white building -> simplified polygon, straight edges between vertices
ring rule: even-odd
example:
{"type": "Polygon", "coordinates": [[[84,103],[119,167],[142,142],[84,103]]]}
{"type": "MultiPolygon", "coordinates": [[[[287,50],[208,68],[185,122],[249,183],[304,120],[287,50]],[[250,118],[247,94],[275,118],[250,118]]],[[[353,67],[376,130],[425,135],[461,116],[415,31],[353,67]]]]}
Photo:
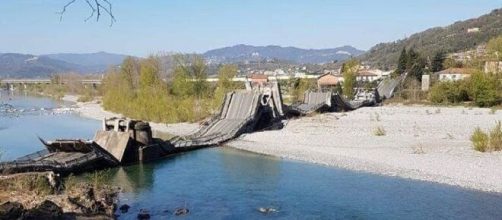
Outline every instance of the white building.
{"type": "Polygon", "coordinates": [[[381,75],[378,74],[373,71],[364,70],[357,72],[356,80],[362,82],[372,82],[381,78],[381,75]]]}
{"type": "Polygon", "coordinates": [[[470,77],[470,74],[468,73],[468,69],[462,68],[451,68],[435,73],[438,74],[440,82],[441,81],[453,81],[462,80],[468,77],[470,77]]]}

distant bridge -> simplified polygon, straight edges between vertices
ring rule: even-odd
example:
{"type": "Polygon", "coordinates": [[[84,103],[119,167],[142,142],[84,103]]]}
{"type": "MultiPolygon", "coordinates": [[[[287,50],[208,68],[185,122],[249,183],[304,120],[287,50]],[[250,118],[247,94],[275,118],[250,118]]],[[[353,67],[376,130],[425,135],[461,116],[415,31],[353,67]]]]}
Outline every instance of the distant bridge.
{"type": "MultiPolygon", "coordinates": [[[[45,78],[35,79],[31,79],[25,78],[27,79],[0,79],[0,86],[7,86],[8,88],[12,88],[19,85],[23,86],[35,84],[50,84],[55,83],[50,79],[45,78]]],[[[287,80],[293,78],[317,78],[317,75],[306,75],[304,76],[269,76],[270,78],[274,78],[278,80],[287,80]]],[[[78,81],[85,85],[92,85],[94,88],[98,85],[102,84],[102,79],[83,79],[78,81]]],[[[238,82],[244,82],[249,79],[246,77],[234,77],[231,81],[238,82]]],[[[206,81],[211,82],[217,82],[219,78],[207,78],[206,81]]],[[[69,82],[69,80],[65,80],[63,79],[60,83],[64,84],[69,82]]]]}
{"type": "MultiPolygon", "coordinates": [[[[55,83],[50,79],[0,79],[0,86],[5,86],[10,89],[14,89],[17,86],[23,86],[26,88],[27,85],[42,84],[48,84],[55,83]]],[[[81,79],[83,80],[78,80],[76,81],[81,83],[85,86],[91,85],[91,86],[95,87],[98,85],[102,84],[102,80],[100,79],[81,79]]],[[[69,82],[69,80],[62,80],[60,83],[64,84],[69,82]]]]}

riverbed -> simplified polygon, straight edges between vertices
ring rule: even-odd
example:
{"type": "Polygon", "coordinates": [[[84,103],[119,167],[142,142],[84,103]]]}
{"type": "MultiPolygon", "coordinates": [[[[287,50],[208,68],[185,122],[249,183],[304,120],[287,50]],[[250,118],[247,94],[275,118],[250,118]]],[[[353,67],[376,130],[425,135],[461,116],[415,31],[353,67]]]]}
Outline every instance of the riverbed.
{"type": "MultiPolygon", "coordinates": [[[[190,209],[187,219],[255,219],[262,218],[285,219],[474,219],[496,219],[502,217],[502,195],[497,193],[489,193],[441,184],[385,176],[271,157],[225,147],[217,147],[176,155],[150,163],[111,169],[107,171],[109,183],[122,187],[124,191],[120,197],[120,204],[127,204],[131,206],[128,213],[118,213],[120,219],[135,219],[140,209],[147,209],[154,219],[173,217],[174,210],[179,207],[190,209]],[[269,213],[263,213],[259,210],[267,209],[269,213]]],[[[59,138],[92,138],[93,134],[100,126],[100,121],[82,118],[72,112],[57,114],[40,111],[39,114],[20,114],[16,116],[0,118],[0,137],[2,141],[1,147],[6,152],[5,159],[11,159],[42,148],[36,136],[48,139],[59,138]]],[[[47,98],[24,96],[10,96],[3,94],[1,101],[20,108],[28,107],[38,109],[62,108],[71,106],[71,103],[57,102],[47,98]]]]}

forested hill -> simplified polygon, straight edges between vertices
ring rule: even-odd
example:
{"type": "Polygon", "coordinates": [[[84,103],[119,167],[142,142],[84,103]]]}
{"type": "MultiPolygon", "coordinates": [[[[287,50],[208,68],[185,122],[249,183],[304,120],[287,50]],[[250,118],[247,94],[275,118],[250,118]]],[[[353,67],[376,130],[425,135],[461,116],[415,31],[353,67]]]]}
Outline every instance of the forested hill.
{"type": "Polygon", "coordinates": [[[371,64],[382,68],[395,66],[397,62],[399,54],[403,48],[412,48],[426,57],[432,57],[436,52],[441,50],[447,53],[463,51],[475,48],[480,44],[485,43],[492,38],[502,34],[502,9],[496,9],[490,13],[477,18],[457,22],[451,25],[444,27],[435,27],[419,33],[414,34],[405,39],[394,42],[378,44],[372,48],[365,54],[361,56],[361,59],[371,64]]]}
{"type": "Polygon", "coordinates": [[[239,45],[211,50],[204,53],[204,57],[208,60],[214,63],[231,63],[251,61],[255,61],[258,59],[275,59],[297,63],[328,63],[336,60],[341,61],[357,56],[361,55],[364,51],[355,48],[351,46],[345,46],[327,49],[304,49],[293,47],[284,47],[271,45],[269,46],[254,46],[241,44],[239,45]]]}

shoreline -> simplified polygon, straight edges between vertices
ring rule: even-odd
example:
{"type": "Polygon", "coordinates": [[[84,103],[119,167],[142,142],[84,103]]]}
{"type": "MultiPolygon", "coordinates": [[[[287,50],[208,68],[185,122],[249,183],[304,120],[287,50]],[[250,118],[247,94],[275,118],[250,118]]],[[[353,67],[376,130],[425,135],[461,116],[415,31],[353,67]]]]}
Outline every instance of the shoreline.
{"type": "MultiPolygon", "coordinates": [[[[78,102],[78,96],[72,95],[65,95],[61,100],[69,102],[75,103],[76,106],[75,111],[77,113],[82,117],[101,121],[105,118],[118,117],[123,117],[123,115],[104,110],[100,103],[95,100],[90,102],[78,102]]],[[[165,124],[161,123],[149,122],[153,132],[164,133],[180,136],[188,135],[196,131],[200,126],[196,123],[187,123],[165,124]]]]}
{"type": "MultiPolygon", "coordinates": [[[[325,113],[286,121],[285,126],[282,130],[267,131],[245,134],[236,139],[225,144],[225,146],[260,154],[357,171],[451,185],[488,192],[502,193],[502,152],[482,153],[473,150],[469,139],[474,128],[478,126],[485,130],[492,128],[497,120],[502,120],[502,110],[490,114],[490,109],[478,108],[389,105],[381,107],[364,108],[344,113],[325,113]],[[374,136],[373,130],[379,127],[383,128],[386,134],[382,136],[374,136]]],[[[80,103],[75,96],[65,96],[62,100],[76,103],[76,112],[83,117],[100,120],[104,117],[113,117],[122,115],[105,111],[98,102],[80,103]]],[[[200,126],[195,123],[186,123],[170,124],[150,123],[154,131],[183,136],[196,131],[200,126]]]]}
{"type": "Polygon", "coordinates": [[[491,109],[454,107],[398,106],[371,107],[345,113],[327,113],[290,120],[282,130],[260,132],[244,135],[226,145],[231,147],[256,153],[351,170],[444,184],[488,192],[502,193],[502,152],[481,153],[473,150],[469,139],[474,128],[478,126],[485,130],[492,128],[497,120],[502,119],[502,111],[498,111],[494,114],[489,113],[491,109]],[[384,127],[386,135],[381,136],[373,135],[373,128],[384,127]]]}

